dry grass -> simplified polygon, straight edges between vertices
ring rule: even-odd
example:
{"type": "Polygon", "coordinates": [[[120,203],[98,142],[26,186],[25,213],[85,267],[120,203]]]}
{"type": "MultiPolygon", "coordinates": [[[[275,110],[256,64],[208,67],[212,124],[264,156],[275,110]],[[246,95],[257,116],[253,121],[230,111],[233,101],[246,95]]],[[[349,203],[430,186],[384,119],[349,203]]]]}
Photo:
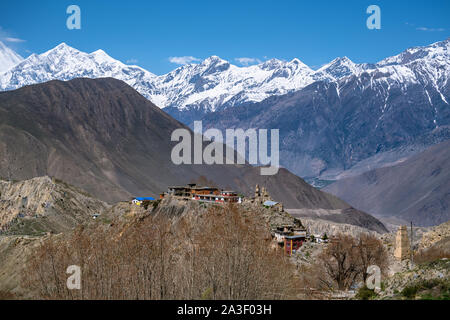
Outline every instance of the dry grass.
{"type": "Polygon", "coordinates": [[[16,299],[16,297],[13,293],[4,291],[0,291],[0,300],[12,300],[16,299]]]}

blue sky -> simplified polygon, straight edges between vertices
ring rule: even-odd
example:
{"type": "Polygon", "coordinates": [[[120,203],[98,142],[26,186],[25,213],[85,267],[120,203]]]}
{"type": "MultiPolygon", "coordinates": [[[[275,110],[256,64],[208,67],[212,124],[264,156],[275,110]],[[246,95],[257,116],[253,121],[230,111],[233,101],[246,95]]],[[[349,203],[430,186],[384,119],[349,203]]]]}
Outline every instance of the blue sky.
{"type": "MultiPolygon", "coordinates": [[[[170,61],[170,57],[189,57],[203,59],[211,55],[217,55],[239,66],[238,58],[248,58],[262,61],[272,58],[290,60],[296,57],[311,67],[317,68],[339,56],[346,56],[356,62],[376,62],[388,56],[396,54],[411,46],[425,45],[448,38],[450,34],[450,0],[409,1],[403,0],[378,1],[352,0],[341,1],[263,0],[256,1],[246,0],[236,1],[200,0],[162,1],[62,0],[26,1],[1,1],[0,8],[0,40],[24,56],[34,53],[41,53],[63,42],[88,53],[101,48],[117,60],[133,62],[157,74],[163,74],[178,66],[170,61]],[[76,3],[81,9],[81,30],[67,30],[66,25],[66,7],[76,3]],[[381,30],[369,30],[366,26],[367,15],[366,8],[372,4],[378,5],[381,10],[381,30]]],[[[171,59],[177,63],[184,59],[171,59]]]]}

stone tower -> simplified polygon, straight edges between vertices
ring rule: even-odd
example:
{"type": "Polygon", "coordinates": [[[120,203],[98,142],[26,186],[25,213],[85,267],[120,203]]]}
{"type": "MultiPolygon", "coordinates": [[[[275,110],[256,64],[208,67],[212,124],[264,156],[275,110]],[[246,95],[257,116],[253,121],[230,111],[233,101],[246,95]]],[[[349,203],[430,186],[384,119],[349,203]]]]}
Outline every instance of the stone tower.
{"type": "Polygon", "coordinates": [[[400,226],[398,229],[396,236],[395,247],[394,255],[398,260],[402,260],[409,259],[410,257],[410,244],[407,231],[407,227],[405,226],[400,226]]]}
{"type": "Polygon", "coordinates": [[[271,199],[267,190],[266,187],[263,187],[262,189],[262,193],[261,195],[263,199],[263,201],[270,200],[271,200],[271,199]]]}
{"type": "Polygon", "coordinates": [[[255,188],[255,198],[258,198],[260,195],[260,188],[258,184],[257,184],[255,188]]]}

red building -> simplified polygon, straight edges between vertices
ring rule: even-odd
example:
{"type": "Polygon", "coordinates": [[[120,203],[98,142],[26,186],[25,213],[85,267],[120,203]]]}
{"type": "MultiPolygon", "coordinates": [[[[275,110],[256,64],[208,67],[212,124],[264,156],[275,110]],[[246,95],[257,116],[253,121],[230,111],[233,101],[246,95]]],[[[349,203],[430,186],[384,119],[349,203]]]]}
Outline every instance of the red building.
{"type": "Polygon", "coordinates": [[[290,256],[291,255],[297,251],[302,245],[306,238],[306,236],[302,234],[302,235],[285,236],[284,239],[284,245],[285,253],[290,256]]]}

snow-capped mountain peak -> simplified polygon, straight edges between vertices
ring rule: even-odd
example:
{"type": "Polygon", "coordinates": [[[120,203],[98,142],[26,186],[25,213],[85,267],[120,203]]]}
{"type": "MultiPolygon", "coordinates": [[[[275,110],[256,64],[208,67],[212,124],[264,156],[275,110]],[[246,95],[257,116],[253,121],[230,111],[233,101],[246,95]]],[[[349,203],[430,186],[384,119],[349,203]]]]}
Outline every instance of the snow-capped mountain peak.
{"type": "Polygon", "coordinates": [[[435,59],[441,57],[450,58],[450,38],[443,41],[437,42],[427,46],[415,47],[410,48],[397,55],[387,58],[377,63],[378,66],[386,66],[393,65],[408,64],[418,60],[427,59],[425,60],[435,59]]]}
{"type": "Polygon", "coordinates": [[[201,62],[200,66],[204,73],[202,74],[204,75],[218,73],[222,72],[226,70],[230,67],[230,63],[228,61],[224,60],[217,56],[212,55],[214,56],[209,57],[202,62],[201,62]]]}
{"type": "Polygon", "coordinates": [[[289,62],[288,61],[287,66],[293,70],[300,71],[304,73],[313,73],[314,71],[308,66],[298,59],[296,57],[289,62]]]}
{"type": "Polygon", "coordinates": [[[213,55],[203,60],[202,64],[206,65],[217,64],[228,63],[228,61],[224,60],[219,57],[215,55],[213,55]]]}
{"type": "Polygon", "coordinates": [[[260,68],[260,69],[269,71],[281,67],[283,63],[283,61],[273,58],[271,59],[266,61],[258,65],[260,68]]]}
{"type": "Polygon", "coordinates": [[[312,70],[309,67],[297,58],[295,58],[291,60],[289,64],[296,65],[300,67],[301,68],[306,68],[312,70]]]}
{"type": "Polygon", "coordinates": [[[5,45],[0,40],[0,73],[3,72],[7,71],[7,70],[21,62],[23,59],[21,56],[5,45]]]}
{"type": "Polygon", "coordinates": [[[89,54],[78,50],[70,46],[65,43],[61,43],[54,48],[39,55],[33,54],[0,76],[0,88],[4,90],[14,89],[26,85],[43,82],[56,79],[59,80],[68,80],[80,77],[96,78],[105,77],[113,77],[125,81],[142,93],[146,93],[144,87],[148,87],[155,75],[141,68],[134,66],[128,66],[119,61],[112,58],[101,49],[89,54]]]}
{"type": "Polygon", "coordinates": [[[336,58],[329,63],[325,65],[318,69],[316,73],[325,75],[330,76],[332,80],[336,80],[350,75],[359,73],[362,69],[361,65],[356,64],[347,57],[345,56],[336,58]]]}
{"type": "MultiPolygon", "coordinates": [[[[89,55],[96,63],[101,64],[113,64],[126,69],[127,65],[120,61],[115,59],[110,56],[104,51],[101,49],[99,49],[95,51],[89,54],[89,55]]],[[[144,69],[141,70],[145,71],[144,69]]]]}
{"type": "Polygon", "coordinates": [[[55,47],[47,51],[40,55],[40,56],[45,57],[52,57],[64,55],[70,55],[79,54],[82,52],[70,46],[63,42],[55,47]]]}
{"type": "Polygon", "coordinates": [[[114,59],[110,57],[106,52],[101,49],[99,49],[95,51],[90,54],[96,56],[109,60],[111,60],[114,59]]]}

